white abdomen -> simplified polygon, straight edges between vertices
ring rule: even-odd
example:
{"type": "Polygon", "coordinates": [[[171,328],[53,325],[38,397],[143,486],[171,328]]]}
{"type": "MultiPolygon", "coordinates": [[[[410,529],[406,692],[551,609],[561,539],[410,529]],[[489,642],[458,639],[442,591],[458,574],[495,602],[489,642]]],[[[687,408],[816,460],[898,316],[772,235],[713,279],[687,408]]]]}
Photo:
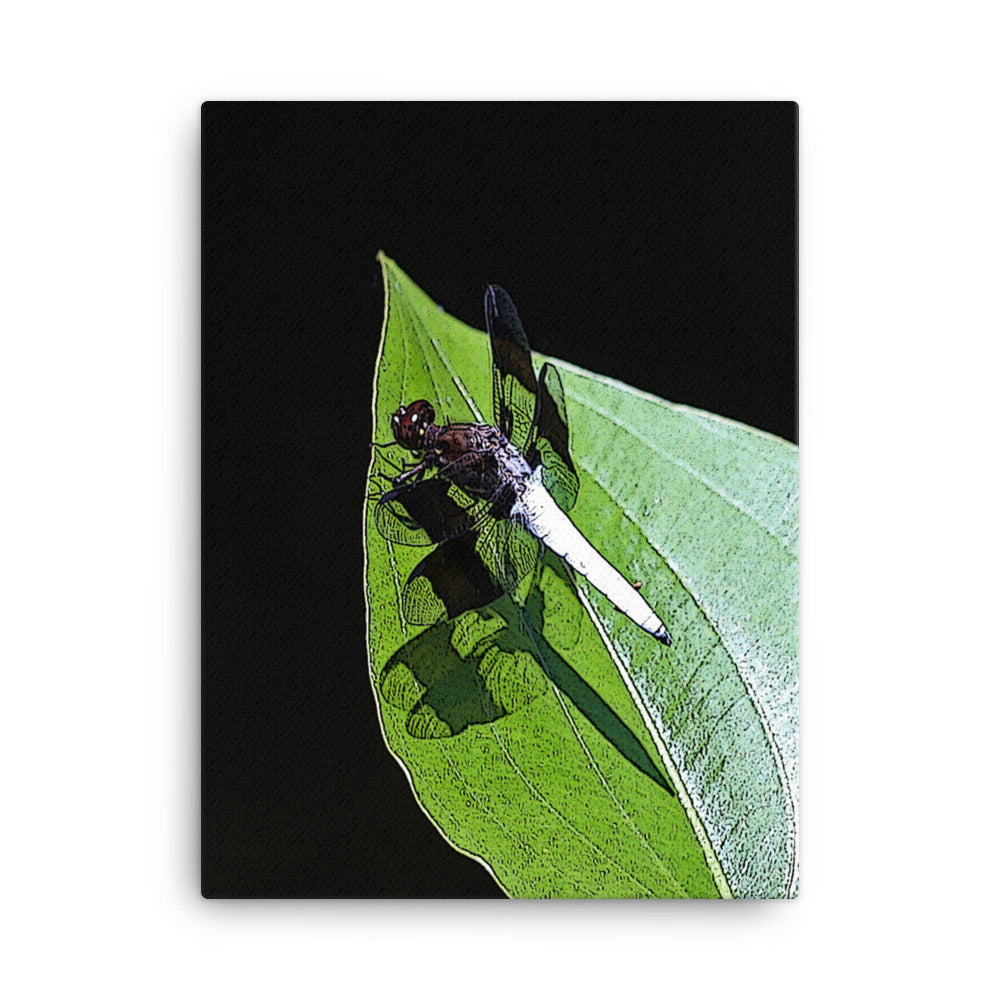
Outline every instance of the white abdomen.
{"type": "Polygon", "coordinates": [[[577,572],[584,576],[620,610],[641,627],[666,644],[672,642],[663,623],[643,597],[624,578],[586,539],[539,481],[534,476],[526,482],[513,514],[520,516],[526,528],[555,553],[564,559],[577,572]]]}

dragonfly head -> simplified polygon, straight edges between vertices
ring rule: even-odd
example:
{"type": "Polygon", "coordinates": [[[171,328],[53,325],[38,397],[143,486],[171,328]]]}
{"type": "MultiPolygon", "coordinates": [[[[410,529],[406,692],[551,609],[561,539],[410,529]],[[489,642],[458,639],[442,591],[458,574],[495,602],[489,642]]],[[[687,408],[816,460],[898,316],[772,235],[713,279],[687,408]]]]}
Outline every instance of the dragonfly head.
{"type": "Polygon", "coordinates": [[[417,400],[406,406],[400,406],[391,419],[392,432],[397,443],[411,451],[424,451],[427,446],[425,441],[428,430],[433,424],[435,413],[433,406],[427,400],[417,400]]]}

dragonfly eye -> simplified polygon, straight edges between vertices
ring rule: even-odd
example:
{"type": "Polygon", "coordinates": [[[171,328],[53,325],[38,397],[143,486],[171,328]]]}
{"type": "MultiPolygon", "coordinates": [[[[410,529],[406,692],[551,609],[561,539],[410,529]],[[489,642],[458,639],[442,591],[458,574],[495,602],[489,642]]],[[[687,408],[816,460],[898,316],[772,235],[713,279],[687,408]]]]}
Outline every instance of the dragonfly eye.
{"type": "Polygon", "coordinates": [[[422,450],[424,446],[424,441],[428,427],[433,424],[435,413],[432,405],[427,400],[418,400],[405,407],[401,407],[393,417],[391,423],[394,436],[397,442],[411,451],[422,450]]]}

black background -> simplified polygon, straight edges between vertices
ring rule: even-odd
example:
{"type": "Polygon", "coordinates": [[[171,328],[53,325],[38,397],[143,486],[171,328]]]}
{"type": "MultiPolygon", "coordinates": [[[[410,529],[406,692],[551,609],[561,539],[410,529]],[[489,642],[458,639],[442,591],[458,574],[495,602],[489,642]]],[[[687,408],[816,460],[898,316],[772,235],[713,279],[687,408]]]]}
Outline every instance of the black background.
{"type": "Polygon", "coordinates": [[[381,737],[366,668],[361,527],[369,456],[371,389],[384,302],[376,251],[382,249],[448,312],[481,329],[484,284],[495,281],[512,293],[534,348],[654,393],[796,440],[796,106],[791,103],[685,103],[656,103],[209,103],[203,106],[203,580],[202,889],[207,897],[503,896],[482,867],[452,850],[423,815],[381,737]]]}

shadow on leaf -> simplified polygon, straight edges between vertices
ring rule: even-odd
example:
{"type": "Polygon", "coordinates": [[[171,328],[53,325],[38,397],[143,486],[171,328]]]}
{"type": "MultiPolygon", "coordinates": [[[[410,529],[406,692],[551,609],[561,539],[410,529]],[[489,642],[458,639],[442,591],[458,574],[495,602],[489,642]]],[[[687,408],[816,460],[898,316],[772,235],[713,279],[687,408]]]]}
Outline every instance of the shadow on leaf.
{"type": "MultiPolygon", "coordinates": [[[[544,637],[537,623],[544,621],[544,597],[536,588],[521,609],[506,595],[487,607],[427,629],[400,649],[389,659],[379,678],[379,688],[386,701],[407,713],[406,732],[415,739],[450,738],[473,726],[489,724],[522,709],[549,690],[549,683],[564,696],[625,759],[671,795],[676,794],[640,741],[624,721],[544,637]]],[[[568,582],[566,569],[556,559],[554,569],[568,582]]]]}

